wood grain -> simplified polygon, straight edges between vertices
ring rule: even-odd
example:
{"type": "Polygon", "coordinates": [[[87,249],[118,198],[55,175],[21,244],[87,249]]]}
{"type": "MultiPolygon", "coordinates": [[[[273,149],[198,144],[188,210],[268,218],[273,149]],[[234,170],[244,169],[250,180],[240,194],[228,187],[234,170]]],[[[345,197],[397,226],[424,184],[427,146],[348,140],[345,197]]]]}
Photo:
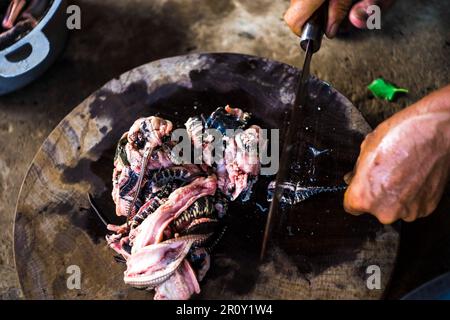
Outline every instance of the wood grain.
{"type": "MultiPolygon", "coordinates": [[[[115,145],[120,137],[138,117],[157,114],[182,125],[189,116],[201,113],[208,114],[216,108],[228,104],[240,107],[253,113],[255,122],[266,128],[282,128],[286,126],[284,120],[293,100],[293,91],[298,70],[288,65],[260,58],[235,54],[195,54],[156,61],[132,70],[113,80],[93,94],[67,116],[48,137],[34,159],[24,180],[17,206],[14,236],[16,265],[22,287],[27,298],[40,299],[151,299],[152,293],[127,287],[123,282],[124,265],[115,262],[112,251],[107,248],[104,238],[106,231],[101,223],[89,209],[87,193],[93,194],[108,220],[117,223],[110,194],[112,166],[115,145]],[[71,265],[80,266],[82,273],[81,290],[68,290],[66,284],[68,276],[66,269],[71,265]]],[[[234,203],[230,208],[228,230],[214,255],[212,267],[202,285],[201,299],[233,298],[292,299],[376,299],[382,297],[391,275],[398,248],[399,234],[395,227],[382,226],[369,216],[353,217],[343,212],[342,194],[322,195],[295,206],[291,213],[283,216],[271,247],[269,261],[260,265],[257,260],[268,205],[265,190],[271,177],[264,177],[258,182],[253,200],[246,204],[234,203]],[[366,267],[374,264],[381,267],[382,290],[369,290],[366,286],[366,267]]],[[[310,185],[341,185],[343,175],[351,170],[358,154],[361,140],[371,130],[356,108],[332,87],[312,77],[309,82],[310,103],[303,111],[302,130],[299,134],[299,157],[293,176],[310,185]],[[331,150],[326,155],[315,158],[308,151],[310,147],[331,150]]]]}

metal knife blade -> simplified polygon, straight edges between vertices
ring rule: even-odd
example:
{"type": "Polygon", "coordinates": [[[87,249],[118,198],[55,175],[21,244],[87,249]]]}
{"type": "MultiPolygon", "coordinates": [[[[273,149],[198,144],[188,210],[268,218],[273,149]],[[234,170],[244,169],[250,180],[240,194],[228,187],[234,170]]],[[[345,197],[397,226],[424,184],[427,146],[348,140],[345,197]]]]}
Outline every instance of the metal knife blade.
{"type": "Polygon", "coordinates": [[[280,203],[280,199],[283,191],[282,186],[284,182],[286,182],[290,167],[290,162],[295,155],[295,151],[296,137],[299,130],[301,108],[305,107],[307,100],[307,83],[310,73],[310,65],[313,53],[317,52],[320,48],[323,35],[323,26],[325,25],[326,17],[327,1],[316,12],[306,24],[303,30],[300,45],[305,52],[304,64],[297,84],[296,95],[288,126],[285,135],[279,169],[276,178],[274,194],[270,207],[265,228],[262,246],[259,260],[263,260],[267,249],[267,245],[276,215],[279,211],[280,203]]]}

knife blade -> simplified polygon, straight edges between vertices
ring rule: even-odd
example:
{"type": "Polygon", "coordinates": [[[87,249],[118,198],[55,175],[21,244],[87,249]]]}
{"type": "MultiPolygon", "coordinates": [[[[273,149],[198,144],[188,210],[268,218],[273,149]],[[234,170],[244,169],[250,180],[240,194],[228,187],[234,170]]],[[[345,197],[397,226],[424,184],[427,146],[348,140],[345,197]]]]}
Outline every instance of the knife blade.
{"type": "Polygon", "coordinates": [[[304,108],[307,102],[307,84],[310,73],[310,65],[313,54],[320,49],[323,36],[326,19],[326,14],[328,6],[328,1],[325,1],[322,5],[313,15],[304,26],[300,42],[300,46],[305,52],[304,63],[297,83],[295,100],[291,111],[290,120],[286,129],[281,158],[279,165],[279,170],[276,176],[274,194],[270,207],[266,223],[260,256],[260,260],[263,261],[267,250],[267,246],[276,216],[280,208],[280,200],[283,191],[282,184],[286,182],[290,167],[289,163],[295,156],[295,149],[296,139],[300,126],[300,117],[302,108],[304,108]]]}

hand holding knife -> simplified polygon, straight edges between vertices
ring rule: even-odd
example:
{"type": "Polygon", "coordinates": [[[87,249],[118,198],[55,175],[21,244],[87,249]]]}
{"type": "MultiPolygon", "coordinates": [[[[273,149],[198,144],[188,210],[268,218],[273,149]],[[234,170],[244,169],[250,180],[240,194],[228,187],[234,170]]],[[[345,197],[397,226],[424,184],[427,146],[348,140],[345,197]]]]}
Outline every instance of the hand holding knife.
{"type": "Polygon", "coordinates": [[[289,164],[295,155],[295,141],[299,128],[299,122],[300,110],[306,105],[307,99],[307,83],[310,73],[310,66],[312,55],[320,49],[325,27],[327,15],[328,1],[325,1],[322,5],[307,22],[304,26],[300,41],[300,46],[305,52],[304,64],[297,84],[295,101],[292,109],[289,123],[285,135],[280,163],[280,167],[276,178],[275,193],[269,211],[264,234],[263,242],[260,255],[260,260],[263,260],[267,249],[267,245],[273,225],[274,219],[279,210],[280,203],[280,199],[282,192],[282,186],[289,174],[289,164]]]}

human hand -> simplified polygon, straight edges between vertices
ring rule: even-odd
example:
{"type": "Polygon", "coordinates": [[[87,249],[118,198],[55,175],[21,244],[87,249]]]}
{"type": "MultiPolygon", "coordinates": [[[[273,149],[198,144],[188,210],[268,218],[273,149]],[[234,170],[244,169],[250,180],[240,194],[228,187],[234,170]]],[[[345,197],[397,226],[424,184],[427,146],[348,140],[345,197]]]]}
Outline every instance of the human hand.
{"type": "MultiPolygon", "coordinates": [[[[328,11],[328,19],[325,33],[328,38],[333,38],[336,34],[343,20],[348,16],[351,23],[356,27],[362,29],[366,28],[366,22],[368,18],[367,8],[371,5],[378,5],[383,10],[387,9],[396,0],[363,0],[353,4],[353,0],[329,0],[328,11]]],[[[284,17],[286,22],[295,34],[300,35],[304,24],[312,15],[326,0],[291,0],[291,4],[284,17]]]]}
{"type": "Polygon", "coordinates": [[[449,177],[450,167],[450,85],[431,94],[409,107],[396,114],[381,124],[371,133],[367,136],[361,146],[361,152],[356,165],[354,173],[344,199],[345,210],[356,215],[366,212],[373,214],[384,224],[388,224],[400,219],[407,221],[412,221],[420,217],[425,217],[434,211],[440,200],[449,177]]]}

